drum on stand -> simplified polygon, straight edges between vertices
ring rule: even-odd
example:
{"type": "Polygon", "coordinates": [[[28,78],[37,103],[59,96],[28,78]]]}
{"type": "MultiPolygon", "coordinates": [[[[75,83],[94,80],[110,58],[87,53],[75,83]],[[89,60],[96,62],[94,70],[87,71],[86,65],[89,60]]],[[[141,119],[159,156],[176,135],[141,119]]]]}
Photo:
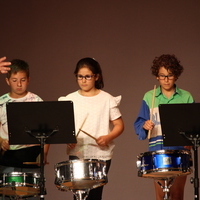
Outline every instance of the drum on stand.
{"type": "Polygon", "coordinates": [[[26,197],[34,196],[38,195],[40,191],[39,187],[39,183],[40,175],[37,173],[33,173],[15,172],[10,172],[12,173],[7,173],[1,174],[0,181],[0,194],[7,196],[11,196],[26,197]]]}
{"type": "Polygon", "coordinates": [[[188,175],[192,173],[191,164],[192,159],[191,158],[191,152],[186,150],[157,150],[159,151],[155,151],[142,153],[138,156],[137,166],[138,170],[138,175],[139,177],[150,178],[160,179],[173,177],[185,175],[188,175]]]}
{"type": "Polygon", "coordinates": [[[169,200],[168,196],[169,190],[173,183],[175,178],[178,176],[183,176],[188,175],[193,172],[192,171],[191,167],[192,165],[191,152],[186,150],[157,150],[159,151],[155,151],[142,153],[138,156],[138,159],[136,163],[137,165],[138,171],[138,175],[139,177],[150,178],[154,178],[155,180],[160,186],[163,190],[164,196],[164,200],[169,200]],[[164,180],[164,185],[161,184],[160,180],[164,180]]]}
{"type": "Polygon", "coordinates": [[[55,173],[56,177],[55,180],[55,184],[58,189],[62,191],[66,191],[69,190],[73,192],[76,197],[76,198],[81,200],[84,195],[85,200],[90,190],[91,189],[99,187],[105,185],[107,182],[106,165],[106,161],[85,159],[86,160],[71,160],[63,162],[61,162],[55,165],[55,173]]]}

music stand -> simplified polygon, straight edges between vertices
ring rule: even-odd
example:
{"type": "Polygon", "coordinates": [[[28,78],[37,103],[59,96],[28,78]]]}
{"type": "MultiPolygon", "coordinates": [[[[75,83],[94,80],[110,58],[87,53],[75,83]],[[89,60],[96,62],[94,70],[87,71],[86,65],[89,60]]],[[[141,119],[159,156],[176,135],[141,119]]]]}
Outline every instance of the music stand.
{"type": "Polygon", "coordinates": [[[159,107],[160,119],[162,131],[163,138],[163,142],[165,146],[192,146],[194,153],[194,173],[195,177],[190,179],[192,184],[193,182],[194,186],[194,198],[195,200],[199,200],[199,189],[198,166],[198,148],[200,144],[200,103],[193,103],[189,104],[160,104],[159,107]]]}
{"type": "Polygon", "coordinates": [[[7,111],[7,116],[9,139],[9,145],[20,144],[40,144],[41,148],[40,165],[40,170],[41,174],[40,181],[40,199],[44,199],[45,192],[44,169],[44,144],[59,144],[76,143],[75,128],[74,122],[74,118],[73,101],[48,101],[44,102],[13,102],[7,103],[6,107],[7,111]]]}

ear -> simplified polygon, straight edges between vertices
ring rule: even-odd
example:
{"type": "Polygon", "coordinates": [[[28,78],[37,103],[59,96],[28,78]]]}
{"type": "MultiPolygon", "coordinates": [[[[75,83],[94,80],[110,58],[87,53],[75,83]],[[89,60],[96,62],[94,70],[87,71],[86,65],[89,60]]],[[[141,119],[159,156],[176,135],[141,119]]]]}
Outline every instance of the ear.
{"type": "Polygon", "coordinates": [[[8,78],[5,79],[7,84],[10,86],[10,83],[8,78]]]}
{"type": "Polygon", "coordinates": [[[157,80],[159,80],[159,77],[156,77],[157,80]]]}
{"type": "Polygon", "coordinates": [[[30,77],[26,78],[28,79],[28,84],[30,81],[30,77]]]}
{"type": "Polygon", "coordinates": [[[96,82],[99,78],[99,74],[97,74],[95,78],[95,80],[96,82]]]}

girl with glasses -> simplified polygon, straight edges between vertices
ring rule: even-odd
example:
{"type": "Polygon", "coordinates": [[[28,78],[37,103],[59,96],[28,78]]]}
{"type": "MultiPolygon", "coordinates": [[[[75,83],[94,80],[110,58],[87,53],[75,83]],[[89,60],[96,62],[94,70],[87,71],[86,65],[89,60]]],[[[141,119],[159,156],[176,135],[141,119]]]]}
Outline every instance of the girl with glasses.
{"type": "MultiPolygon", "coordinates": [[[[114,97],[106,92],[102,90],[104,86],[102,71],[100,66],[98,62],[92,58],[87,57],[80,60],[77,64],[74,72],[79,88],[78,90],[64,97],[60,97],[59,101],[71,100],[73,102],[74,106],[75,126],[76,130],[77,144],[68,144],[68,149],[69,159],[87,159],[102,160],[106,161],[106,172],[108,172],[113,154],[114,146],[115,148],[114,140],[123,132],[124,126],[120,111],[118,107],[122,96],[114,97]]],[[[102,194],[103,186],[90,190],[87,200],[102,200],[102,194]]]]}

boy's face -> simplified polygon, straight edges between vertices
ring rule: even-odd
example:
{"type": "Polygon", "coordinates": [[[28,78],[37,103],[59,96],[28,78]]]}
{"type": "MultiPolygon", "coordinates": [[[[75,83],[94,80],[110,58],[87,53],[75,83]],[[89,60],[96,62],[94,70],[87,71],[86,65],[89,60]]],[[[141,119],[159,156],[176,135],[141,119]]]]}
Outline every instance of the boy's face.
{"type": "Polygon", "coordinates": [[[171,91],[174,90],[174,85],[177,79],[178,78],[175,78],[173,74],[168,70],[163,67],[162,66],[159,70],[159,71],[157,79],[159,82],[162,89],[163,90],[167,91],[171,91]]]}
{"type": "Polygon", "coordinates": [[[20,71],[15,74],[12,73],[9,79],[7,77],[6,80],[7,84],[9,85],[11,89],[10,92],[10,96],[13,98],[21,98],[27,94],[27,87],[29,83],[29,78],[28,78],[26,73],[24,71],[20,71]]]}

